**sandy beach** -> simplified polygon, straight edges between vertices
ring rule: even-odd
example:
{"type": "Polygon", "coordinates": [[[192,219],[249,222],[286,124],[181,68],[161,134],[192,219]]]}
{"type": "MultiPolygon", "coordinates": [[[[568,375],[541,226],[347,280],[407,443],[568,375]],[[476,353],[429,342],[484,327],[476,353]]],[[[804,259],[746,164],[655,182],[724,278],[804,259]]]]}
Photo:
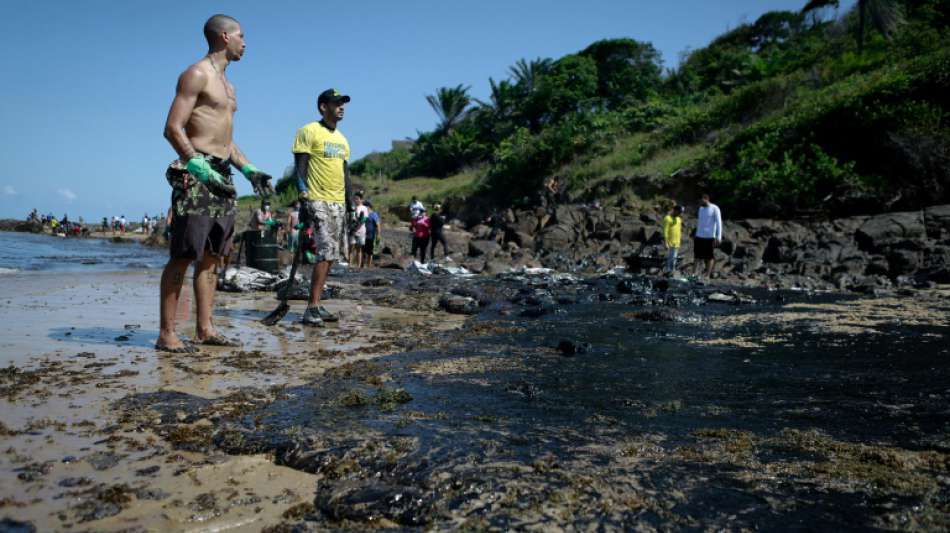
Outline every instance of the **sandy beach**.
{"type": "MultiPolygon", "coordinates": [[[[824,523],[845,529],[935,530],[949,524],[950,435],[946,383],[948,288],[879,297],[697,286],[632,276],[509,275],[467,278],[378,270],[333,276],[334,296],[325,305],[343,318],[337,325],[313,329],[300,326],[301,301],[276,328],[258,323],[276,304],[272,292],[220,293],[214,319],[221,331],[244,341],[243,349],[209,348],[195,356],[156,354],[158,270],[135,270],[107,273],[23,272],[4,276],[0,289],[0,517],[48,531],[270,531],[385,528],[476,529],[492,530],[606,527],[610,529],[745,528],[824,523]],[[468,313],[450,315],[451,298],[468,313]]],[[[182,320],[179,334],[191,336],[192,322],[182,320]]]]}
{"type": "MultiPolygon", "coordinates": [[[[277,523],[290,507],[312,501],[316,476],[274,465],[268,456],[233,456],[174,450],[161,436],[144,432],[115,431],[116,413],[109,405],[132,392],[175,391],[219,399],[249,386],[261,390],[299,384],[330,367],[378,355],[379,338],[386,335],[383,328],[410,327],[426,315],[362,305],[352,301],[331,301],[328,307],[346,318],[339,327],[307,331],[287,319],[280,328],[268,329],[256,321],[275,306],[274,298],[220,293],[215,321],[222,331],[245,341],[244,350],[206,348],[201,356],[158,355],[152,347],[157,336],[157,271],[70,275],[33,273],[5,276],[0,287],[0,366],[35,371],[28,378],[4,382],[0,434],[4,450],[0,459],[0,515],[32,522],[41,531],[68,529],[104,531],[135,529],[186,531],[259,531],[264,525],[277,523]],[[76,503],[93,499],[103,490],[112,490],[111,499],[127,503],[134,493],[135,506],[123,505],[121,513],[110,516],[109,500],[85,507],[76,503]],[[216,507],[207,503],[218,498],[216,507]]],[[[191,337],[194,324],[182,320],[180,334],[191,337]]],[[[442,325],[453,328],[459,321],[450,321],[442,325]]]]}

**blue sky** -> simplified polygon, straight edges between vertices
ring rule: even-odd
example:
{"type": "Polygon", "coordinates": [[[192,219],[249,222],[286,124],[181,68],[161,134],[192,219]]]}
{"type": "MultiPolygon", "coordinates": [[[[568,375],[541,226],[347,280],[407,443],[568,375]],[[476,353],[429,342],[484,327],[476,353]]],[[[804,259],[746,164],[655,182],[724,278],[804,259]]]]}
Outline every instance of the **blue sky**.
{"type": "MultiPolygon", "coordinates": [[[[433,128],[436,118],[423,97],[441,86],[471,85],[473,97],[487,97],[489,77],[505,78],[508,67],[521,58],[558,57],[577,51],[598,39],[624,37],[652,42],[662,53],[666,67],[675,66],[682,51],[703,46],[724,31],[774,9],[799,9],[806,0],[590,0],[578,3],[559,0],[406,1],[349,1],[329,9],[326,2],[302,1],[76,1],[8,0],[0,3],[0,70],[4,78],[0,92],[0,218],[21,218],[32,208],[94,220],[112,214],[136,218],[167,209],[170,193],[163,170],[176,155],[161,134],[179,73],[208,51],[200,30],[207,17],[221,11],[241,21],[248,48],[243,60],[229,67],[228,74],[237,90],[239,108],[235,118],[235,141],[257,166],[277,176],[292,162],[290,148],[296,128],[314,119],[316,94],[333,86],[352,96],[341,130],[348,136],[354,158],[389,147],[391,142],[433,128]]],[[[250,194],[250,185],[238,175],[239,193],[250,194]]]]}

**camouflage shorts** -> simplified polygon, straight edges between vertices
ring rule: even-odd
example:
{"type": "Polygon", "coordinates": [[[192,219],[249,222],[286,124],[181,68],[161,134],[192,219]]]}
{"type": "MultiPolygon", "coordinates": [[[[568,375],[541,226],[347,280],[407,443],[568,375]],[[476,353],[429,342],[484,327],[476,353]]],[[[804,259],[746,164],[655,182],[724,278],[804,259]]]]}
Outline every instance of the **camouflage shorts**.
{"type": "MultiPolygon", "coordinates": [[[[199,215],[213,218],[234,216],[237,211],[235,199],[218,196],[210,192],[206,186],[188,173],[183,163],[177,159],[171,162],[166,172],[166,179],[172,187],[172,205],[175,216],[199,215]]],[[[232,180],[229,160],[225,160],[211,156],[206,156],[211,166],[223,176],[230,184],[232,180]]]]}
{"type": "Polygon", "coordinates": [[[314,215],[313,247],[317,262],[324,261],[343,261],[347,242],[346,235],[345,208],[343,204],[318,200],[307,200],[304,208],[314,215]]]}

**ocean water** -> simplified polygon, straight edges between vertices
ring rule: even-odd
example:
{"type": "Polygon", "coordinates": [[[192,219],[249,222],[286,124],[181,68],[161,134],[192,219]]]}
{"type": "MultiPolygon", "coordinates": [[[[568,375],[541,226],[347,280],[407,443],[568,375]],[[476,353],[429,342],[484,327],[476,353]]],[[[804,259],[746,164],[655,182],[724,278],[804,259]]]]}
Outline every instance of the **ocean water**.
{"type": "Polygon", "coordinates": [[[168,256],[166,250],[147,247],[137,243],[114,243],[107,239],[69,238],[24,233],[0,232],[0,276],[8,275],[24,271],[68,272],[104,272],[160,268],[164,266],[168,256]]]}

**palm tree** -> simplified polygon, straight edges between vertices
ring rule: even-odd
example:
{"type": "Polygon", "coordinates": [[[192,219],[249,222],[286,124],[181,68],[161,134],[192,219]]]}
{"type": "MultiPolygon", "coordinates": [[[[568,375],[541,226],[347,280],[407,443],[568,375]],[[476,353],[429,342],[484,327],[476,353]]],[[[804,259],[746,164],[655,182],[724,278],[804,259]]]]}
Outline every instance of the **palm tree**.
{"type": "Polygon", "coordinates": [[[485,101],[475,98],[474,101],[478,104],[480,108],[492,111],[495,115],[502,116],[506,115],[510,110],[513,98],[513,86],[507,79],[496,83],[493,78],[489,78],[491,92],[489,101],[485,101]]]}
{"type": "Polygon", "coordinates": [[[543,74],[549,70],[553,62],[550,58],[539,58],[529,61],[522,59],[518,60],[515,65],[509,68],[509,73],[516,83],[522,87],[526,93],[531,93],[536,86],[538,81],[543,74]]]}
{"type": "MultiPolygon", "coordinates": [[[[863,53],[866,21],[869,16],[874,27],[888,39],[903,21],[903,11],[899,0],[858,0],[858,20],[857,41],[859,54],[863,53]]],[[[839,0],[809,0],[802,10],[803,14],[826,7],[839,7],[839,0]]]]}
{"type": "Polygon", "coordinates": [[[467,113],[471,100],[468,94],[469,88],[460,84],[455,87],[442,87],[438,89],[434,95],[427,95],[426,99],[439,118],[439,123],[438,130],[443,133],[447,133],[463,119],[467,113]]]}

